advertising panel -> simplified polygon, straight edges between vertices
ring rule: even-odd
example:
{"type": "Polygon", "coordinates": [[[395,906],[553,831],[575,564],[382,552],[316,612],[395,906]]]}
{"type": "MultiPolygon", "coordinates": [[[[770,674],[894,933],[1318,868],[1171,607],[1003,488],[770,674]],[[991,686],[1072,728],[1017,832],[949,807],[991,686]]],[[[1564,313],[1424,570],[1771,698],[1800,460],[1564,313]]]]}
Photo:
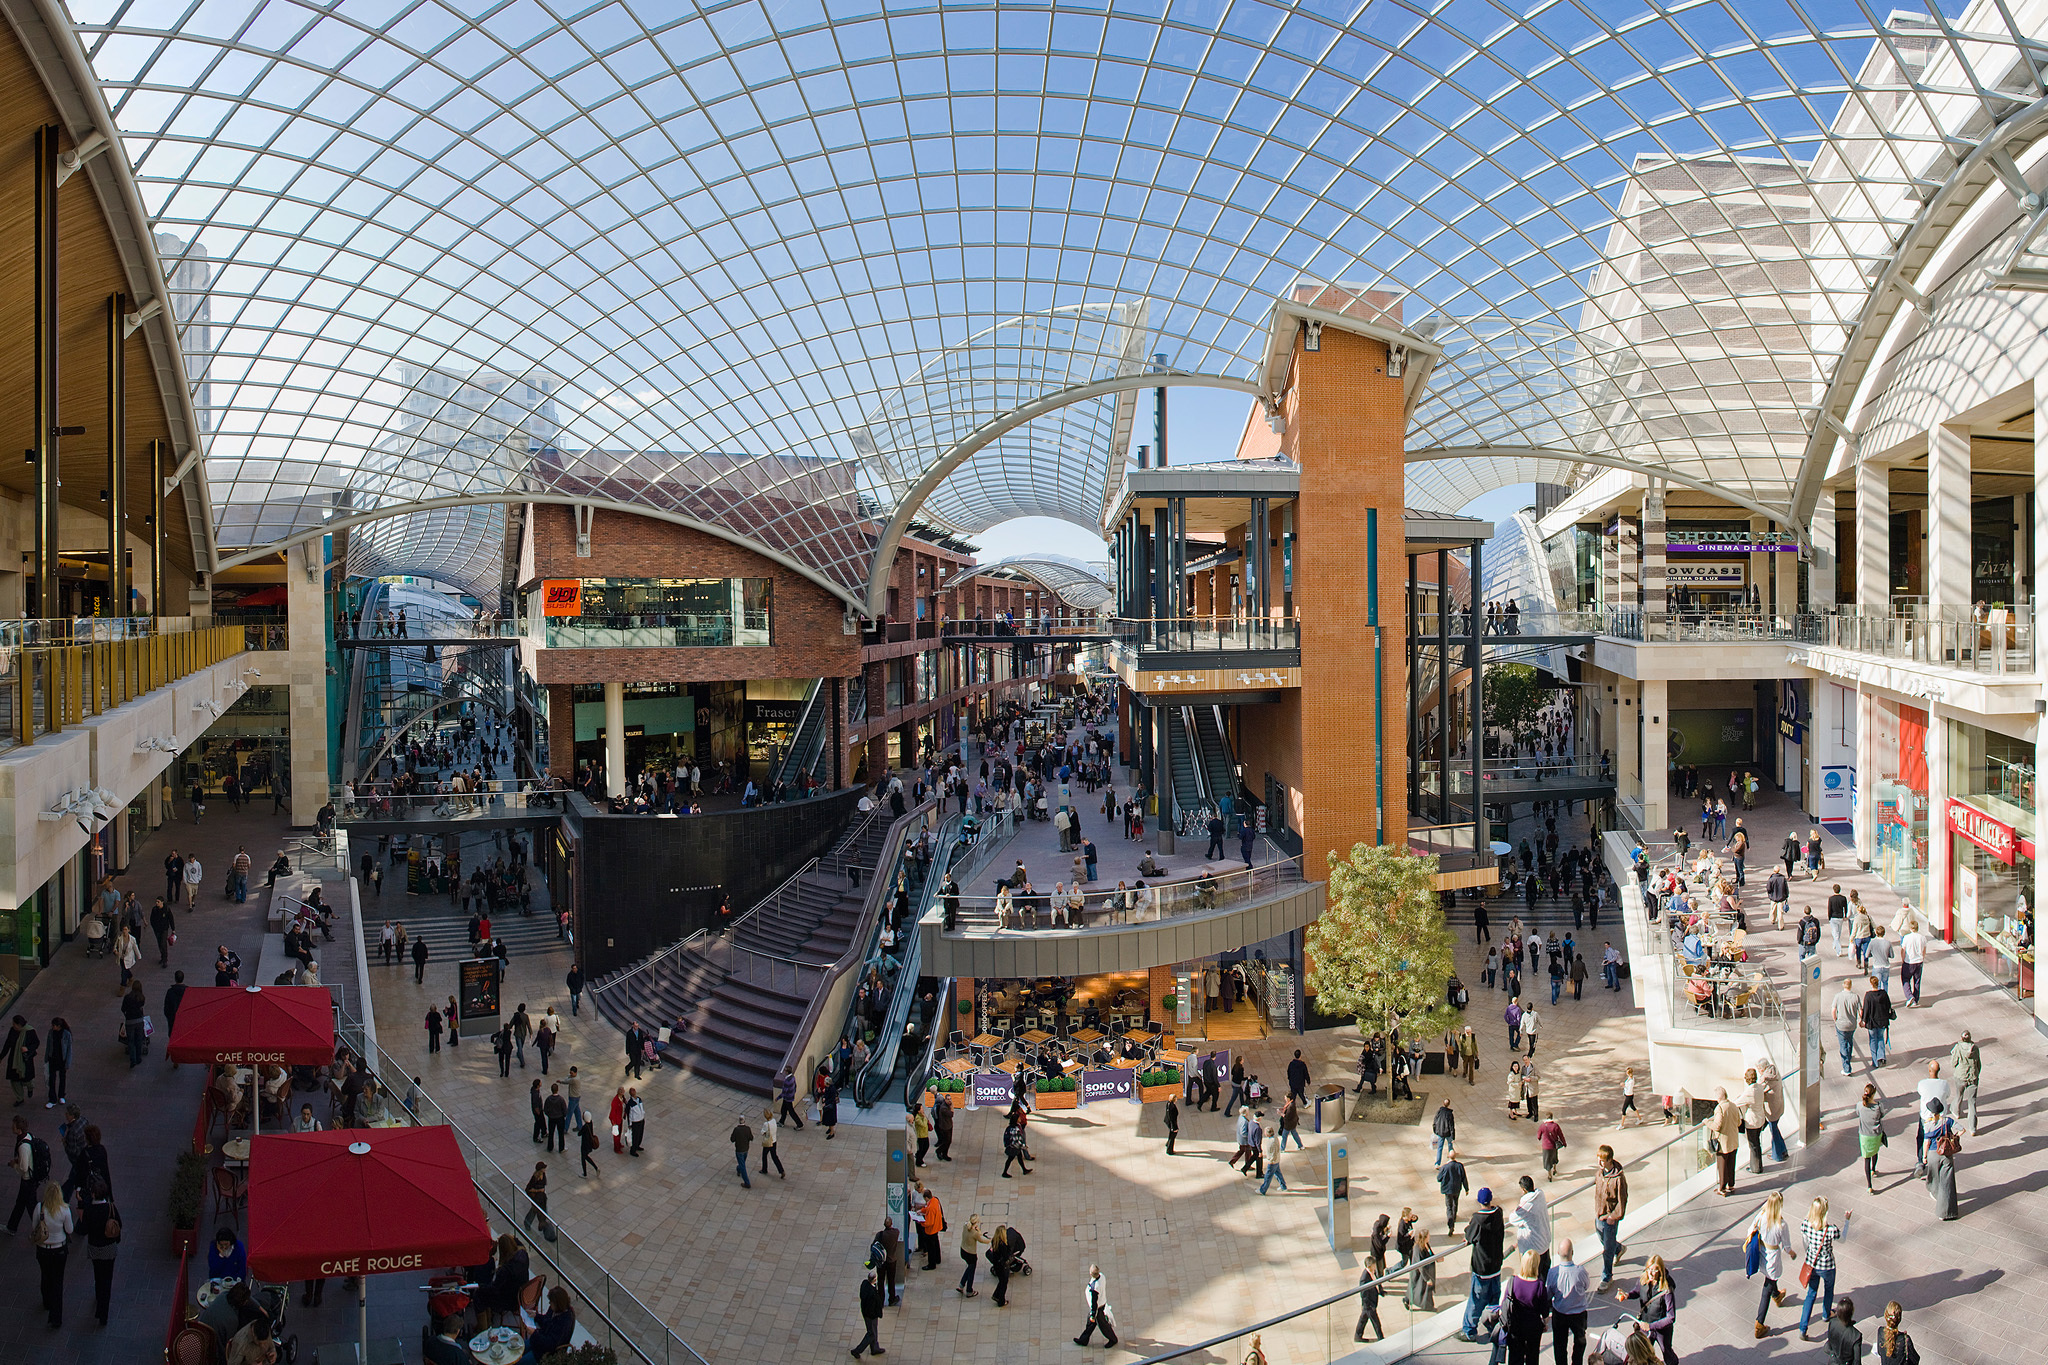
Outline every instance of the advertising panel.
{"type": "Polygon", "coordinates": [[[548,617],[580,617],[582,613],[582,580],[543,580],[543,603],[544,615],[548,617]]]}
{"type": "Polygon", "coordinates": [[[1135,1098],[1136,1072],[1129,1068],[1088,1069],[1081,1073],[1080,1104],[1086,1104],[1118,1099],[1130,1100],[1135,1098]]]}
{"type": "Polygon", "coordinates": [[[1678,763],[1698,766],[1747,765],[1755,761],[1753,738],[1753,712],[1748,709],[1676,710],[1669,714],[1670,759],[1678,763]]]}
{"type": "Polygon", "coordinates": [[[974,1073],[971,1080],[968,1093],[970,1108],[1000,1108],[1007,1109],[1011,1102],[1015,1083],[1013,1077],[1003,1072],[974,1073]]]}

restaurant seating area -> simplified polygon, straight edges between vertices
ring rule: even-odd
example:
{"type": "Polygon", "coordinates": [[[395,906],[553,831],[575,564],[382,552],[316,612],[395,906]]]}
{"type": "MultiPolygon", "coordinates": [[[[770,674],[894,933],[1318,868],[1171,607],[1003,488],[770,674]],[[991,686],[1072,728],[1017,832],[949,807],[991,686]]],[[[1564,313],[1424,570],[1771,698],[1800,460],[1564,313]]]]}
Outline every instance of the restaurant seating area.
{"type": "Polygon", "coordinates": [[[951,1031],[938,1052],[937,1069],[956,1078],[987,1071],[1057,1076],[1088,1067],[1139,1067],[1181,1060],[1173,1035],[1149,1018],[1141,973],[1073,979],[1055,978],[1004,982],[978,992],[975,1029],[951,1031]]]}

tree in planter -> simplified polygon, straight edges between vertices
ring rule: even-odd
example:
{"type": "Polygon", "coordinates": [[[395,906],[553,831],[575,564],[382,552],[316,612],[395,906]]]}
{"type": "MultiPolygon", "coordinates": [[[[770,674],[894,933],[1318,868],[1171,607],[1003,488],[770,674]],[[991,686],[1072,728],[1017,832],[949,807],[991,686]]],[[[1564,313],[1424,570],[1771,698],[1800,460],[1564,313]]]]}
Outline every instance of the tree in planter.
{"type": "Polygon", "coordinates": [[[1346,859],[1330,852],[1326,909],[1307,930],[1308,986],[1325,1012],[1356,1017],[1362,1031],[1386,1030],[1398,1024],[1405,1036],[1431,1039],[1460,1022],[1460,1015],[1446,1002],[1446,984],[1454,972],[1454,940],[1444,921],[1434,883],[1439,861],[1433,857],[1416,857],[1399,848],[1358,843],[1346,859]]]}
{"type": "Polygon", "coordinates": [[[1484,670],[1484,688],[1485,718],[1488,723],[1508,732],[1517,743],[1526,742],[1534,736],[1547,698],[1535,668],[1523,663],[1488,664],[1484,670]]]}

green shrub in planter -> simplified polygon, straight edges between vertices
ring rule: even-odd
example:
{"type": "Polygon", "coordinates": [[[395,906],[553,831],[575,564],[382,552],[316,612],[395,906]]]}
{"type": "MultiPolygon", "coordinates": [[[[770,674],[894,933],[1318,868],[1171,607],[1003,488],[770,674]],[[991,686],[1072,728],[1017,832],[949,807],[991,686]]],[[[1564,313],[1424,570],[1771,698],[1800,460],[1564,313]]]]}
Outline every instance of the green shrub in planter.
{"type": "Polygon", "coordinates": [[[175,1170],[169,1185],[168,1209],[173,1229],[196,1229],[202,1208],[208,1163],[203,1156],[188,1149],[179,1153],[175,1170]]]}
{"type": "Polygon", "coordinates": [[[1078,1082],[1072,1078],[1058,1077],[1039,1077],[1034,1084],[1034,1090],[1038,1093],[1066,1093],[1078,1091],[1078,1082]]]}
{"type": "Polygon", "coordinates": [[[1178,1086],[1183,1084],[1183,1075],[1180,1071],[1170,1068],[1162,1068],[1144,1072],[1139,1076],[1138,1084],[1142,1087],[1150,1087],[1166,1085],[1178,1086]]]}
{"type": "Polygon", "coordinates": [[[942,1077],[932,1081],[930,1087],[934,1092],[947,1093],[966,1093],[966,1082],[957,1078],[947,1077],[942,1077]]]}

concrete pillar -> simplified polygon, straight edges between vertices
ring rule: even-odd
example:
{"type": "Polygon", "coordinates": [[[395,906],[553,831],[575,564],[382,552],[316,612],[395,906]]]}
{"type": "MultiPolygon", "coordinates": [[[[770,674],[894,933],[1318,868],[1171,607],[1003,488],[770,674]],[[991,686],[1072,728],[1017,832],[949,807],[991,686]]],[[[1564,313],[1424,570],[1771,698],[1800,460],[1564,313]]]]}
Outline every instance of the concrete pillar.
{"type": "Polygon", "coordinates": [[[1617,524],[1615,551],[1617,594],[1616,605],[1625,610],[1638,609],[1643,603],[1640,595],[1641,575],[1640,528],[1637,519],[1621,518],[1617,524]]]}
{"type": "Polygon", "coordinates": [[[326,711],[328,614],[325,600],[326,538],[320,537],[286,553],[287,671],[291,701],[289,718],[292,820],[297,827],[311,826],[330,792],[330,731],[338,733],[346,717],[330,717],[326,711]]]}
{"type": "Polygon", "coordinates": [[[1640,759],[1640,740],[1637,699],[1641,689],[1637,680],[1616,676],[1616,704],[1614,715],[1614,741],[1618,794],[1637,806],[1639,814],[1642,790],[1640,759]]]}
{"type": "Polygon", "coordinates": [[[1968,430],[1937,424],[1928,433],[1927,593],[1931,617],[1953,621],[1968,620],[1972,599],[1971,455],[1968,430]]]}
{"type": "MultiPolygon", "coordinates": [[[[1955,936],[1949,908],[1948,890],[1952,876],[1952,842],[1947,831],[1947,800],[1953,793],[1949,779],[1949,724],[1938,706],[1928,705],[1928,811],[1929,821],[1928,858],[1920,895],[1912,898],[1927,920],[1931,935],[1952,942],[1955,936]]],[[[1895,907],[1887,906],[1887,919],[1895,907]]]]}
{"type": "Polygon", "coordinates": [[[1641,530],[1644,639],[1665,639],[1668,604],[1668,593],[1666,579],[1666,530],[1665,489],[1661,481],[1652,479],[1643,500],[1641,530]]]}
{"type": "Polygon", "coordinates": [[[1808,568],[1808,608],[1815,613],[1825,612],[1835,605],[1836,578],[1839,549],[1836,524],[1836,498],[1833,490],[1823,488],[1820,493],[1807,531],[1813,552],[1808,568]]]}
{"type": "MultiPolygon", "coordinates": [[[[1890,614],[1890,497],[1887,468],[1867,461],[1857,464],[1855,490],[1856,603],[1865,613],[1883,616],[1890,614]]],[[[1874,774],[1859,767],[1859,776],[1867,788],[1874,774]]]]}
{"type": "Polygon", "coordinates": [[[607,794],[615,798],[624,795],[626,788],[625,722],[623,682],[604,682],[603,687],[605,776],[607,794]]]}
{"type": "Polygon", "coordinates": [[[1653,838],[1659,830],[1668,831],[1672,826],[1668,795],[1668,683],[1663,680],[1645,680],[1640,685],[1640,706],[1643,713],[1642,733],[1642,806],[1645,833],[1653,838]]]}
{"type": "MultiPolygon", "coordinates": [[[[2029,571],[2024,584],[2017,590],[2023,597],[2034,597],[2037,612],[2044,599],[2048,597],[2048,543],[2048,459],[2041,454],[2041,442],[2035,443],[2033,522],[2031,529],[2032,558],[2027,564],[2029,571]]],[[[2048,1002],[2037,990],[2037,1003],[2042,1010],[2048,1011],[2048,1002]]]]}
{"type": "Polygon", "coordinates": [[[1875,737],[1876,712],[1877,702],[1859,683],[1854,702],[1857,712],[1855,767],[1855,836],[1857,861],[1866,868],[1872,863],[1875,854],[1876,782],[1879,768],[1875,737]]]}

